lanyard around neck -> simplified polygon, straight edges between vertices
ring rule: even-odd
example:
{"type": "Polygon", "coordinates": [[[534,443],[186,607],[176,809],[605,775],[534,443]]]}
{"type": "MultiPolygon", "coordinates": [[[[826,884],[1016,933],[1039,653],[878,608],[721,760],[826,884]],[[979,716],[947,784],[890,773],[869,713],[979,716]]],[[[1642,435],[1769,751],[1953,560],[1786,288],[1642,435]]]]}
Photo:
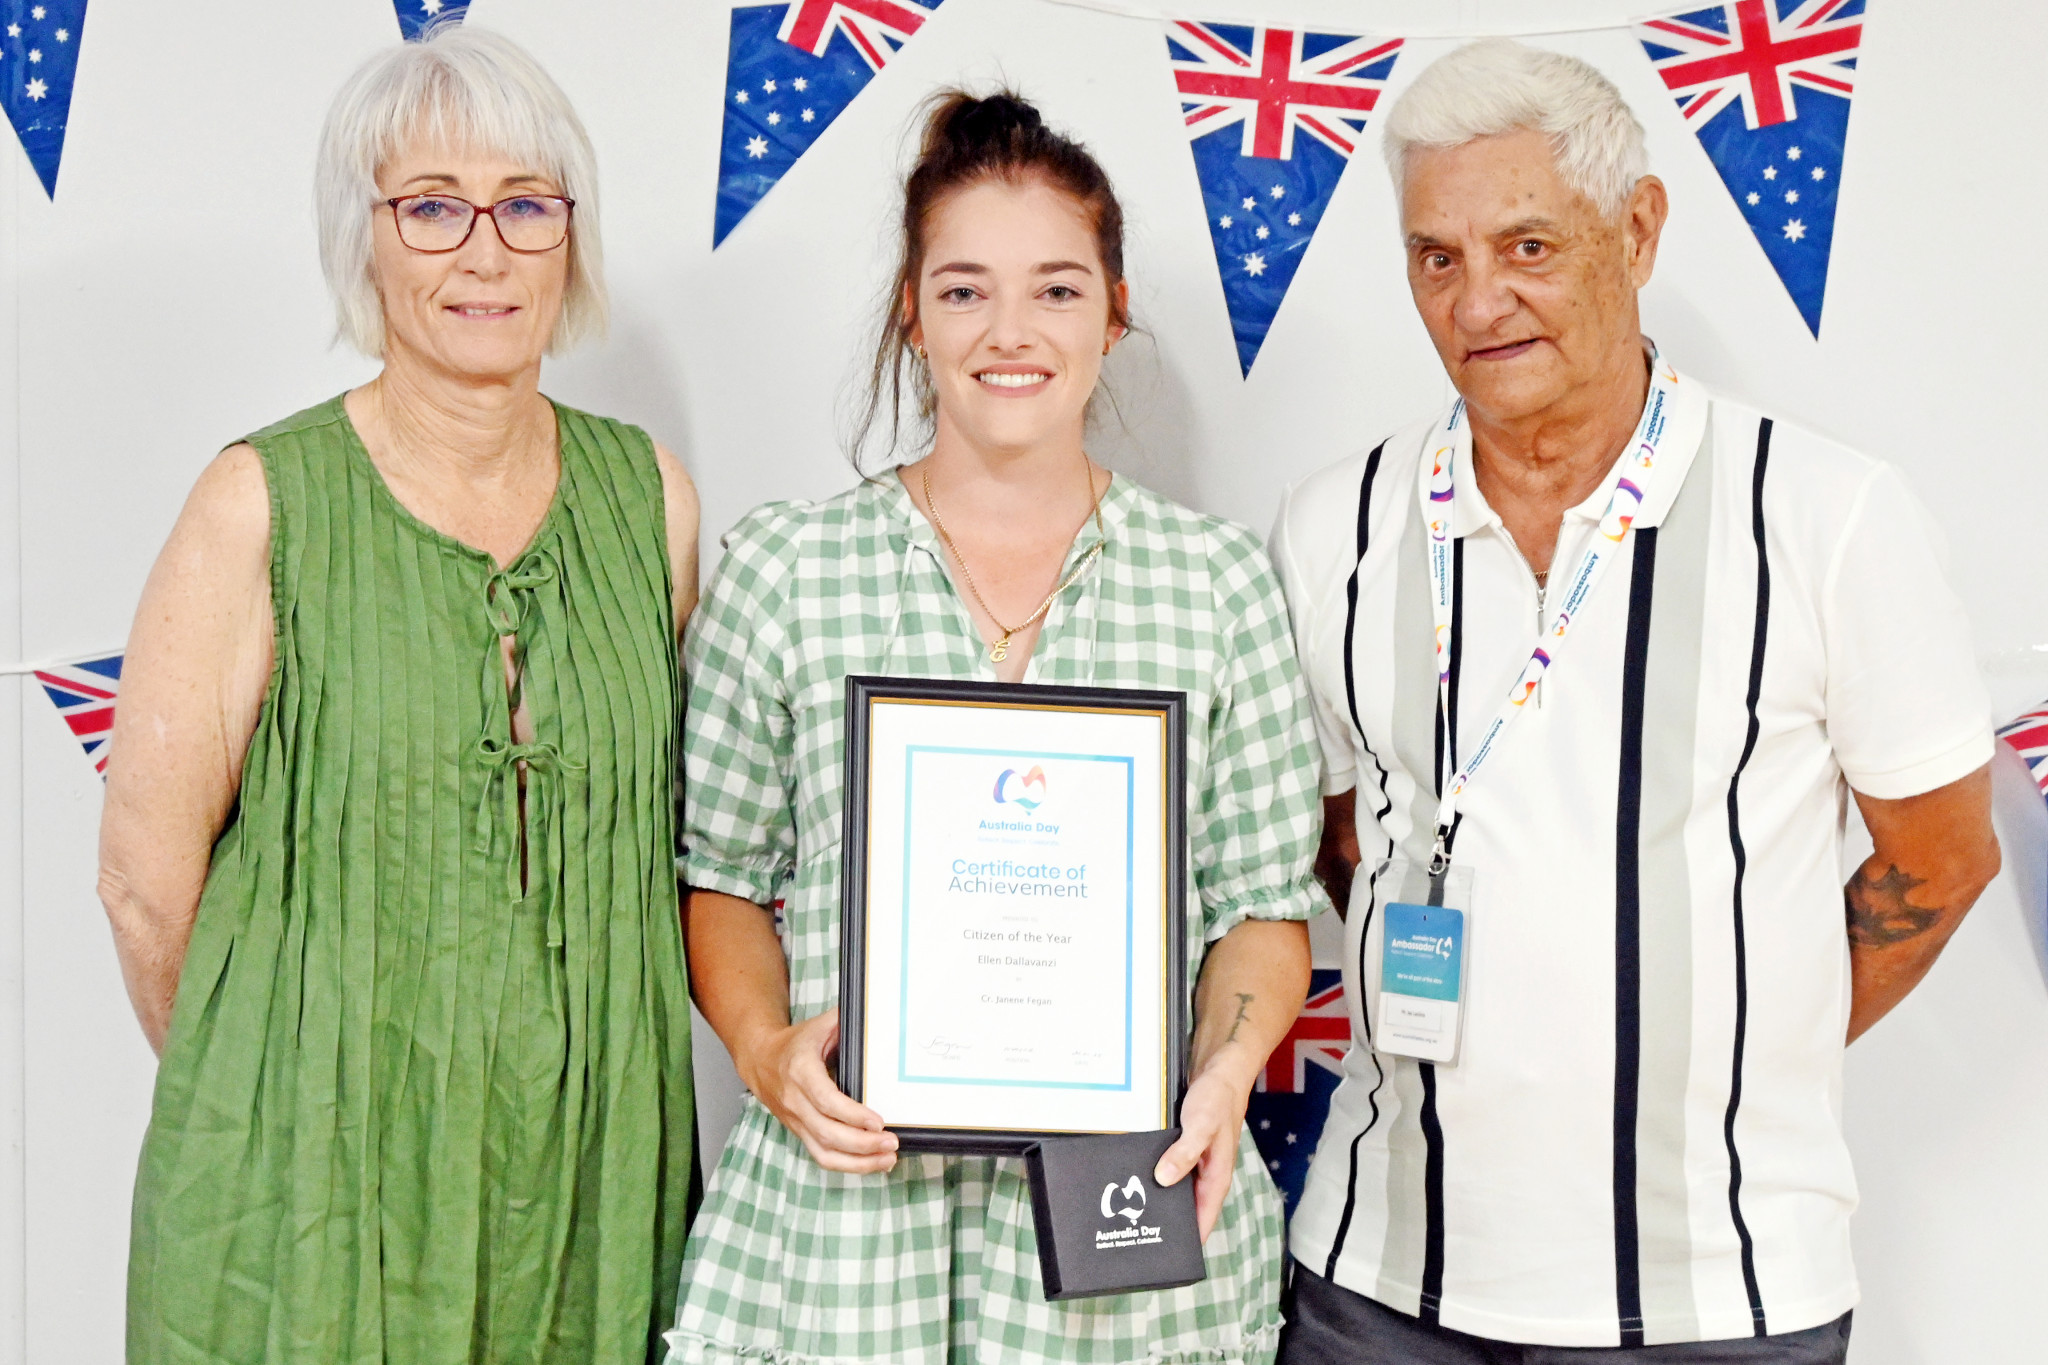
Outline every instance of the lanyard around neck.
{"type": "MultiPolygon", "coordinates": [[[[1597,530],[1567,580],[1559,607],[1550,618],[1521,673],[1469,756],[1441,790],[1430,867],[1433,876],[1447,869],[1459,798],[1482,766],[1492,756],[1557,657],[1572,626],[1607,569],[1619,555],[1648,492],[1675,403],[1679,377],[1661,358],[1652,356],[1649,391],[1628,452],[1615,464],[1608,500],[1597,530]]],[[[1446,727],[1452,726],[1450,687],[1454,582],[1453,524],[1458,456],[1471,469],[1471,434],[1461,398],[1425,444],[1418,494],[1429,539],[1428,554],[1440,714],[1446,727]]]]}

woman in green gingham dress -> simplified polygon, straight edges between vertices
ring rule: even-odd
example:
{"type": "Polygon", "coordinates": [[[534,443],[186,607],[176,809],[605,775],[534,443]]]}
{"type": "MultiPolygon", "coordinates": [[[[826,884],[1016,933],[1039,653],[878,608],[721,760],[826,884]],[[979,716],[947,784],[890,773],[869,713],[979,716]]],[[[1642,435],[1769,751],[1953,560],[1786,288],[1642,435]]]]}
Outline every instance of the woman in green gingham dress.
{"type": "Polygon", "coordinates": [[[688,1244],[671,1359],[694,1363],[1270,1361],[1277,1343],[1283,1240],[1281,1203],[1242,1124],[1252,1080],[1299,1008],[1307,986],[1317,770],[1282,597],[1257,539],[1100,470],[1082,451],[1083,418],[1105,354],[1127,330],[1120,211],[1100,167],[1017,98],[939,99],[906,192],[900,316],[890,318],[876,368],[878,408],[890,412],[905,371],[934,428],[930,455],[822,503],[765,505],[737,525],[688,638],[685,756],[689,952],[696,996],[750,1090],[688,1244]],[[1189,697],[1190,962],[1196,1021],[1182,1138],[1159,1163],[1162,1182],[1193,1177],[1210,1278],[1184,1289],[1051,1303],[1043,1295],[1022,1161],[899,1154],[881,1116],[837,1091],[826,1064],[836,1045],[844,677],[851,673],[1183,690],[1189,697]]]}

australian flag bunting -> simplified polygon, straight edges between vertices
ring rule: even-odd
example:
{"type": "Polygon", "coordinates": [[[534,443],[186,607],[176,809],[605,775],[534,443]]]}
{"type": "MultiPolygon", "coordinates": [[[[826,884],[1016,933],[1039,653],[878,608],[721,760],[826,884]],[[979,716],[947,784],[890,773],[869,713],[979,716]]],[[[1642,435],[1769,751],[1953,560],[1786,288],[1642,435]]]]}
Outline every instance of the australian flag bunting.
{"type": "Polygon", "coordinates": [[[1271,1055],[1250,1099],[1246,1116],[1258,1148],[1283,1196],[1290,1218],[1300,1199],[1309,1165],[1320,1138],[1352,1033],[1339,970],[1319,968],[1312,973],[1311,991],[1299,1018],[1271,1055]]]}
{"type": "Polygon", "coordinates": [[[1998,729],[1997,735],[2014,749],[2027,764],[2044,798],[2048,800],[2048,702],[2040,707],[2023,715],[1998,729]]]}
{"type": "Polygon", "coordinates": [[[931,19],[943,0],[792,0],[785,4],[745,6],[732,10],[722,145],[715,214],[714,247],[718,246],[910,39],[931,19]]]}
{"type": "Polygon", "coordinates": [[[1403,40],[1178,20],[1167,25],[1167,44],[1243,372],[1247,376],[1393,68],[1403,40]]]}
{"type": "Polygon", "coordinates": [[[102,778],[105,774],[124,653],[115,653],[34,669],[34,676],[102,778]]]}
{"type": "Polygon", "coordinates": [[[48,195],[53,199],[70,108],[87,0],[44,0],[40,3],[0,0],[0,18],[5,18],[5,43],[0,45],[0,81],[5,81],[4,106],[25,153],[48,195]]]}
{"type": "Polygon", "coordinates": [[[1866,0],[1733,0],[1637,23],[1633,30],[1745,217],[1805,322],[1817,338],[1820,326],[1849,118],[1866,0]]]}
{"type": "Polygon", "coordinates": [[[466,15],[470,0],[393,0],[404,41],[419,41],[429,29],[442,25],[460,23],[466,15]]]}

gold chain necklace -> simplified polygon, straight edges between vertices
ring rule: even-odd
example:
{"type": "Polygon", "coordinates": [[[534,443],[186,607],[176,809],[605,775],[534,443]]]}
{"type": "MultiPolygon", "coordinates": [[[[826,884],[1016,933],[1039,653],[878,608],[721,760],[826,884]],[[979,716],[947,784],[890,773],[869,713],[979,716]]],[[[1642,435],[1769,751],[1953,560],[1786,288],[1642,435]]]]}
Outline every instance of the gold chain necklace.
{"type": "Polygon", "coordinates": [[[1092,514],[1100,538],[1068,575],[1060,581],[1031,615],[1017,626],[1005,626],[994,613],[980,593],[962,554],[948,532],[936,506],[930,486],[928,468],[920,469],[923,493],[935,528],[959,569],[972,597],[1002,634],[990,647],[990,660],[996,663],[1004,663],[1012,636],[1040,620],[1058,597],[1084,573],[1101,553],[1106,543],[1106,533],[1100,515],[1100,496],[1093,483],[1092,471],[1084,456],[1084,475],[1088,481],[1092,502],[1092,514]]]}

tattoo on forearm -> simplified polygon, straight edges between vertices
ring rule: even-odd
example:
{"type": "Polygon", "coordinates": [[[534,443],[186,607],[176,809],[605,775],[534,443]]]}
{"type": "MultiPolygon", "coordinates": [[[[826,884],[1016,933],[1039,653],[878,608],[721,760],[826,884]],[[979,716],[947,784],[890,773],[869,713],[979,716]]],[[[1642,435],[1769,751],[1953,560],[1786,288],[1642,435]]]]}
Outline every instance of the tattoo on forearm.
{"type": "Polygon", "coordinates": [[[1255,997],[1252,993],[1236,993],[1238,1004],[1238,1011],[1229,1034],[1226,1039],[1226,1043],[1234,1042],[1243,1024],[1247,1020],[1249,1008],[1255,997]]]}
{"type": "Polygon", "coordinates": [[[1925,883],[1925,879],[1912,877],[1893,865],[1879,877],[1871,878],[1865,869],[1859,868],[1844,890],[1848,933],[1852,944],[1861,947],[1882,947],[1894,945],[1922,935],[1941,921],[1945,912],[1940,908],[1925,908],[1907,903],[1908,893],[1925,883]]]}

